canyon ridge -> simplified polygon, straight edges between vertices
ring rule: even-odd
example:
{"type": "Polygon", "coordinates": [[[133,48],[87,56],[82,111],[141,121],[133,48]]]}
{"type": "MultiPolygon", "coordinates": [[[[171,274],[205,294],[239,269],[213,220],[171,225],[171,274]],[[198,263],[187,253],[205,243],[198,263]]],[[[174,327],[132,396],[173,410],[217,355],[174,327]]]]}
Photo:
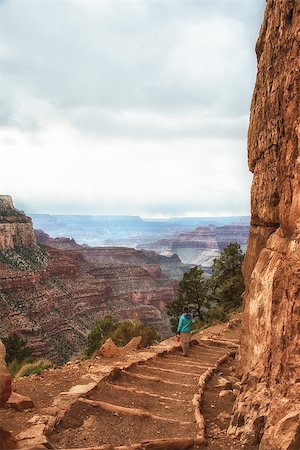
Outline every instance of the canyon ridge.
{"type": "Polygon", "coordinates": [[[175,256],[169,258],[157,255],[153,252],[124,248],[91,248],[79,245],[71,239],[52,239],[41,231],[33,232],[31,219],[21,212],[14,208],[12,200],[9,196],[0,196],[0,334],[3,338],[17,331],[33,349],[35,356],[47,357],[53,361],[61,363],[83,350],[87,335],[97,320],[109,313],[123,319],[141,319],[145,325],[153,327],[163,336],[171,334],[165,308],[166,303],[177,298],[178,281],[174,278],[181,278],[187,267],[175,256]],[[37,245],[36,236],[43,245],[37,245]]]}

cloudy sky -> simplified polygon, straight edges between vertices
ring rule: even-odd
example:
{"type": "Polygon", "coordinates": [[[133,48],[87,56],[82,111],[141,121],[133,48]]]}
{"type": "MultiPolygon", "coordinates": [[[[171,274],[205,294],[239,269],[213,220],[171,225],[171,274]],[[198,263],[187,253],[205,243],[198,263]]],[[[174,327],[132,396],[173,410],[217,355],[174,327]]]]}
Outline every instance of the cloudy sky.
{"type": "Polygon", "coordinates": [[[256,72],[255,43],[263,16],[265,0],[146,0],[124,1],[0,0],[0,148],[1,164],[0,193],[12,195],[16,206],[28,213],[101,214],[128,214],[146,217],[244,215],[249,213],[249,193],[251,178],[247,166],[247,146],[246,141],[250,103],[256,72]]]}

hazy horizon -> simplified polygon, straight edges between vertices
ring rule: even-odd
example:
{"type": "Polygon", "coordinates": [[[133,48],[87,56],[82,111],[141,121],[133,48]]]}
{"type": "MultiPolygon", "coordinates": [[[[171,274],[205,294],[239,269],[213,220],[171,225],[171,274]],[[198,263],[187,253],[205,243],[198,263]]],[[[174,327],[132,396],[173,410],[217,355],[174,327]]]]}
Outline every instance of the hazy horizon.
{"type": "Polygon", "coordinates": [[[75,0],[56,2],[26,0],[19,2],[0,1],[0,72],[2,88],[0,94],[0,153],[3,170],[0,182],[0,192],[11,194],[18,208],[33,213],[100,215],[138,215],[142,217],[219,216],[249,215],[250,205],[250,186],[252,177],[247,166],[247,133],[250,104],[256,73],[255,44],[263,16],[265,0],[166,1],[156,2],[148,0],[99,2],[91,1],[79,2],[75,0]]]}

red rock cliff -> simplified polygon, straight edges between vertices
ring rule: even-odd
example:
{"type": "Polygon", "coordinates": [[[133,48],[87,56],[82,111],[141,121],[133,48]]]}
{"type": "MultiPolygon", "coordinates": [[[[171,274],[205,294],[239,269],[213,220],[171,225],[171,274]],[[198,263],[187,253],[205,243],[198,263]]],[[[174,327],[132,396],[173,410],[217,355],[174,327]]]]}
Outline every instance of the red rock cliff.
{"type": "Polygon", "coordinates": [[[22,212],[14,208],[13,202],[11,197],[7,195],[0,195],[0,250],[7,249],[12,249],[20,246],[27,247],[36,244],[35,236],[32,227],[32,220],[22,212]]]}
{"type": "Polygon", "coordinates": [[[300,24],[300,1],[268,0],[263,23],[257,43],[258,73],[252,101],[248,140],[249,166],[254,175],[251,196],[251,228],[244,268],[246,286],[241,351],[242,390],[237,402],[230,432],[241,435],[241,442],[259,443],[260,450],[299,449],[300,445],[300,238],[300,70],[299,62],[300,24]]]}

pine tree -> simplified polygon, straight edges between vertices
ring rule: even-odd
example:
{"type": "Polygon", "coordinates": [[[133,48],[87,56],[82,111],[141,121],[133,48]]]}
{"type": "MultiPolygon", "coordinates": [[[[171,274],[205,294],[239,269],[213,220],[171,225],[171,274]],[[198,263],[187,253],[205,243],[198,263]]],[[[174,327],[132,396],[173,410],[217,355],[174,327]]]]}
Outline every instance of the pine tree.
{"type": "Polygon", "coordinates": [[[242,294],[244,290],[244,283],[241,269],[244,256],[239,244],[235,243],[231,243],[222,251],[220,257],[215,259],[212,268],[212,275],[210,279],[210,303],[215,303],[224,309],[225,313],[227,313],[232,310],[236,309],[242,305],[242,294]]]}
{"type": "Polygon", "coordinates": [[[183,305],[188,305],[190,310],[194,317],[202,321],[204,320],[204,312],[207,305],[207,294],[208,290],[207,285],[207,281],[204,277],[204,270],[200,267],[194,267],[184,274],[182,279],[179,284],[179,290],[177,299],[168,303],[167,306],[167,312],[170,317],[172,328],[175,332],[178,318],[182,312],[183,305]]]}

